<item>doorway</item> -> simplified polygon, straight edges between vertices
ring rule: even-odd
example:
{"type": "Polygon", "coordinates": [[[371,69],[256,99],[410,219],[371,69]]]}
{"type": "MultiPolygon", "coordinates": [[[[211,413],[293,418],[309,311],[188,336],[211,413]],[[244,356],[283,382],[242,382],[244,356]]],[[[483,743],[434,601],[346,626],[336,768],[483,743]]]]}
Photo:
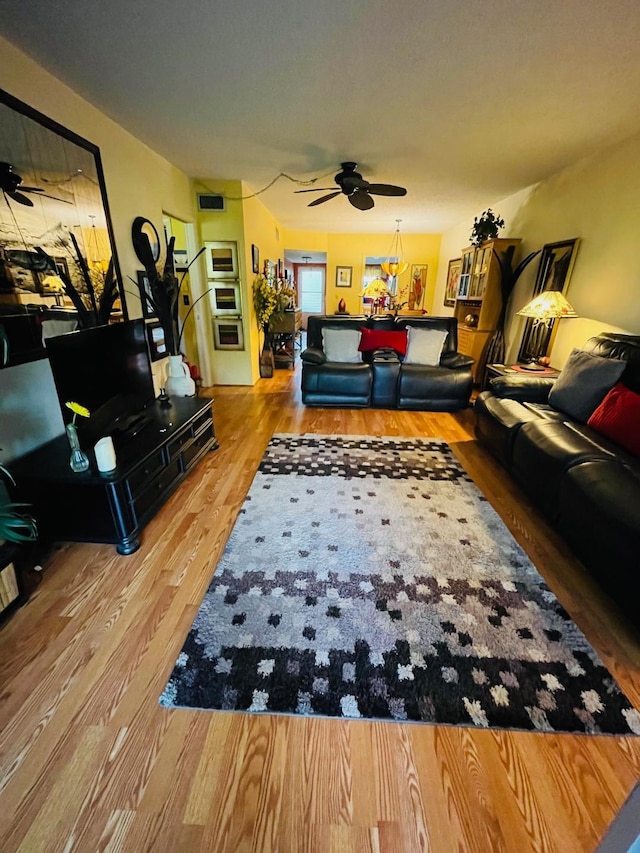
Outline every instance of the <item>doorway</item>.
{"type": "Polygon", "coordinates": [[[286,250],[285,255],[285,263],[287,267],[293,270],[294,285],[297,293],[297,307],[301,309],[302,315],[302,328],[306,330],[308,316],[312,314],[324,314],[326,310],[326,253],[300,250],[292,251],[286,250]]]}

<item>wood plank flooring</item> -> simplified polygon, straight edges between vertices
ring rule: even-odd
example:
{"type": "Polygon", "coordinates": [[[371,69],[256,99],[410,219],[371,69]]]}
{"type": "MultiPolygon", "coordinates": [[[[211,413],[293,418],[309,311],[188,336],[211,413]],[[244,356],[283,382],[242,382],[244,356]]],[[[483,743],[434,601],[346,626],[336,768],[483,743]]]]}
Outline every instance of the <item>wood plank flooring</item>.
{"type": "Polygon", "coordinates": [[[591,853],[640,775],[640,739],[488,731],[420,725],[245,715],[162,709],[157,703],[272,432],[425,436],[446,439],[636,704],[640,708],[640,640],[617,619],[569,552],[503,472],[472,440],[473,416],[389,411],[304,409],[299,400],[299,373],[282,370],[253,388],[223,387],[212,389],[219,450],[209,455],[142,534],[142,549],[126,558],[107,545],[63,544],[53,552],[31,600],[0,630],[0,851],[14,851],[116,851],[334,853],[475,853],[542,851],[546,853],[591,853]]]}

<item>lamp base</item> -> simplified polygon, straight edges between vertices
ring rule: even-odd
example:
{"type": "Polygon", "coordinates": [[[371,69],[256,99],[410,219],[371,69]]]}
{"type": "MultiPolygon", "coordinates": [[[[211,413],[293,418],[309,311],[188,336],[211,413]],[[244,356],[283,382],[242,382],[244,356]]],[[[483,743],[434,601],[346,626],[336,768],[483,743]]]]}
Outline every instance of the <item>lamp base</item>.
{"type": "Polygon", "coordinates": [[[534,362],[530,362],[521,366],[523,370],[535,372],[545,371],[545,367],[534,362]]]}

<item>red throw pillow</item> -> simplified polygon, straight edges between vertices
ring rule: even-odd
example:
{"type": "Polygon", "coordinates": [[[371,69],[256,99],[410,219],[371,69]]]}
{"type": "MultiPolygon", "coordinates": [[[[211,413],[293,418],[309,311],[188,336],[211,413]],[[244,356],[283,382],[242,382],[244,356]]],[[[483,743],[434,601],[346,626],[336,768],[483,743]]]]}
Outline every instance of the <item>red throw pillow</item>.
{"type": "Polygon", "coordinates": [[[633,454],[640,457],[640,394],[635,393],[621,383],[617,383],[607,394],[588,420],[588,425],[601,434],[609,438],[633,454]]]}
{"type": "Polygon", "coordinates": [[[380,330],[363,327],[361,330],[361,340],[358,348],[360,352],[366,352],[381,348],[389,348],[394,350],[401,355],[405,356],[407,345],[407,335],[406,330],[397,331],[393,330],[380,330]]]}

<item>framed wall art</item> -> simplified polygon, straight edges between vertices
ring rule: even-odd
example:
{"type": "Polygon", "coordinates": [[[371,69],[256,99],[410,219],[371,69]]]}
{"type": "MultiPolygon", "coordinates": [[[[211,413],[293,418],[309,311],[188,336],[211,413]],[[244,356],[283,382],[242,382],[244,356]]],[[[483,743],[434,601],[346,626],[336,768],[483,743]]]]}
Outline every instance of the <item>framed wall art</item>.
{"type": "Polygon", "coordinates": [[[349,288],[352,286],[352,266],[336,266],[336,287],[349,288]]]}
{"type": "Polygon", "coordinates": [[[208,278],[236,279],[239,278],[237,252],[237,241],[217,241],[215,242],[205,242],[205,253],[208,278]]]}
{"type": "Polygon", "coordinates": [[[150,358],[152,362],[158,361],[168,355],[165,339],[164,331],[159,321],[155,321],[146,324],[146,329],[148,344],[150,358]]]}
{"type": "Polygon", "coordinates": [[[259,263],[259,251],[258,247],[253,243],[251,248],[252,254],[252,270],[254,274],[259,274],[260,270],[259,263]]]}
{"type": "MultiPolygon", "coordinates": [[[[579,238],[570,239],[544,245],[542,249],[532,297],[546,290],[558,291],[565,294],[569,284],[571,274],[575,263],[579,242],[579,238]]],[[[534,342],[534,322],[533,318],[527,318],[518,357],[519,362],[531,361],[533,349],[537,352],[547,352],[556,321],[551,321],[547,326],[544,334],[546,339],[541,339],[536,334],[534,342]]]]}
{"type": "Polygon", "coordinates": [[[244,350],[244,344],[242,324],[242,319],[222,318],[213,318],[214,346],[216,350],[244,350]]]}
{"type": "Polygon", "coordinates": [[[153,307],[152,303],[149,298],[151,295],[149,279],[145,271],[137,271],[137,281],[142,308],[142,316],[146,319],[153,319],[157,316],[153,307]]]}
{"type": "Polygon", "coordinates": [[[231,282],[221,282],[214,284],[211,289],[210,296],[212,308],[212,313],[217,316],[241,316],[241,304],[240,287],[238,283],[231,282]]]}
{"type": "Polygon", "coordinates": [[[411,310],[421,309],[423,306],[423,302],[426,288],[428,268],[428,264],[412,264],[408,295],[408,308],[411,310]]]}
{"type": "Polygon", "coordinates": [[[449,261],[444,297],[444,305],[450,307],[455,306],[458,290],[462,264],[462,259],[458,258],[449,261]]]}

